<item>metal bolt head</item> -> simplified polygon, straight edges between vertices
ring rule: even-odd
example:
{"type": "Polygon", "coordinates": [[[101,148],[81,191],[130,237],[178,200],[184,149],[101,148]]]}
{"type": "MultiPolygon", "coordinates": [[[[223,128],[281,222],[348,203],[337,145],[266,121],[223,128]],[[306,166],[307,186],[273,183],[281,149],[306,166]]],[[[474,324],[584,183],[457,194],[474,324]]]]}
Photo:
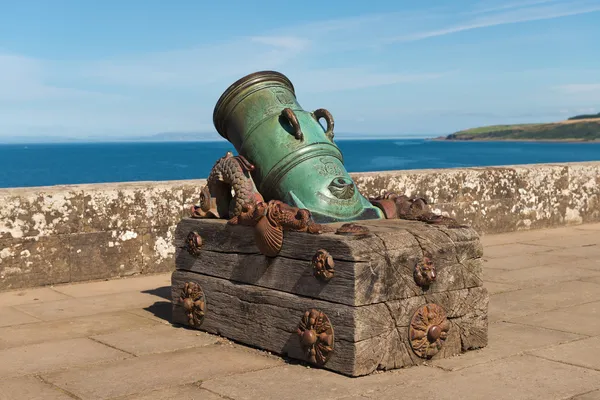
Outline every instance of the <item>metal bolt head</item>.
{"type": "Polygon", "coordinates": [[[430,326],[427,332],[427,337],[430,343],[433,343],[437,341],[441,336],[442,331],[439,325],[433,325],[431,326],[430,326]]]}
{"type": "Polygon", "coordinates": [[[301,337],[301,341],[302,345],[307,347],[310,346],[314,345],[317,341],[317,336],[315,331],[313,330],[305,330],[301,337]]]}

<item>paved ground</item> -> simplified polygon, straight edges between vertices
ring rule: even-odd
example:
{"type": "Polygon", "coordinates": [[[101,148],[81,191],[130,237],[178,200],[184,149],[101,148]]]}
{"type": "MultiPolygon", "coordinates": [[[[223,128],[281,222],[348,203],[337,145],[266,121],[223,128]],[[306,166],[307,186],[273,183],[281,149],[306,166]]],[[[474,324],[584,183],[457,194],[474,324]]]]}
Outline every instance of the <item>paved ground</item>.
{"type": "Polygon", "coordinates": [[[99,399],[286,399],[461,399],[570,399],[583,400],[600,399],[600,224],[484,237],[486,285],[492,294],[490,305],[490,347],[428,365],[352,379],[325,371],[287,363],[279,358],[234,344],[214,336],[170,325],[169,274],[164,275],[0,293],[0,399],[20,400],[99,399]]]}

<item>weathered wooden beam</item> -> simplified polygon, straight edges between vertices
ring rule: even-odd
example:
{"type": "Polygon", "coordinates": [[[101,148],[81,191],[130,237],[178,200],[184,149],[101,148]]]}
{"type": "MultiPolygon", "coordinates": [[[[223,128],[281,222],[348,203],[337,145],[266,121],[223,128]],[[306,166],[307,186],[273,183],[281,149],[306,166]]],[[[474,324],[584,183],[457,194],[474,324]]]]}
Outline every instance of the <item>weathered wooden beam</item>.
{"type": "MultiPolygon", "coordinates": [[[[265,257],[255,247],[253,227],[228,225],[224,220],[183,219],[177,228],[175,235],[177,268],[172,277],[173,321],[227,337],[236,341],[315,364],[351,376],[365,375],[380,369],[391,369],[415,365],[431,358],[442,358],[487,345],[487,326],[488,292],[482,285],[482,247],[476,232],[469,228],[450,228],[417,222],[396,220],[360,221],[371,232],[365,236],[344,236],[330,232],[317,235],[297,232],[285,232],[283,247],[276,257],[265,257]]],[[[330,224],[335,228],[342,224],[330,224]]]]}

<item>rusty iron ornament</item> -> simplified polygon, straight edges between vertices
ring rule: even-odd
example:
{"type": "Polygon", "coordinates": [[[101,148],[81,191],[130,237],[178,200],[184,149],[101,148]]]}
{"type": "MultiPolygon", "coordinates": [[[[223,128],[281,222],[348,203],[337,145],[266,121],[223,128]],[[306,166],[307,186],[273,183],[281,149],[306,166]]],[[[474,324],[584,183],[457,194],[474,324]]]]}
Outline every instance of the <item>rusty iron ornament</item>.
{"type": "Polygon", "coordinates": [[[206,302],[204,293],[199,284],[194,282],[186,282],[183,286],[179,300],[180,305],[182,306],[188,319],[188,324],[192,326],[201,326],[205,316],[206,302]]]}
{"type": "Polygon", "coordinates": [[[279,223],[273,218],[272,214],[268,213],[266,215],[261,217],[258,221],[254,229],[255,243],[261,253],[268,257],[275,257],[281,249],[283,245],[283,229],[279,223]]]}
{"type": "Polygon", "coordinates": [[[325,365],[332,355],[334,350],[334,332],[333,327],[328,317],[323,312],[313,309],[305,312],[301,320],[297,329],[301,346],[304,351],[308,361],[319,366],[325,365]]]}
{"type": "Polygon", "coordinates": [[[201,253],[201,248],[203,244],[203,240],[201,236],[198,232],[192,231],[187,235],[186,246],[187,250],[191,255],[195,256],[199,256],[201,253]]]}
{"type": "Polygon", "coordinates": [[[370,202],[374,205],[382,210],[384,214],[386,219],[394,219],[398,218],[396,203],[394,200],[387,198],[385,199],[371,199],[370,202]]]}
{"type": "Polygon", "coordinates": [[[381,209],[387,219],[399,219],[419,221],[436,225],[443,225],[449,228],[465,228],[465,225],[458,224],[454,218],[448,217],[432,212],[426,199],[419,197],[410,197],[392,192],[384,192],[383,194],[368,199],[371,203],[381,209]]]}
{"type": "Polygon", "coordinates": [[[267,257],[275,257],[279,252],[283,245],[283,232],[288,231],[303,232],[313,234],[320,234],[327,231],[328,228],[313,221],[311,214],[309,210],[291,206],[279,200],[272,200],[267,203],[261,201],[254,204],[250,203],[245,204],[240,213],[228,221],[229,224],[250,226],[254,227],[254,234],[255,242],[260,252],[267,257]]]}
{"type": "Polygon", "coordinates": [[[435,265],[434,265],[432,260],[428,257],[424,257],[422,261],[415,264],[415,268],[413,272],[413,276],[416,284],[423,288],[428,288],[435,280],[437,276],[435,265]]]}
{"type": "Polygon", "coordinates": [[[211,196],[210,191],[208,185],[206,185],[201,188],[200,193],[200,204],[197,206],[193,204],[190,208],[190,216],[193,218],[219,218],[219,214],[217,210],[217,205],[215,197],[211,196]]]}
{"type": "Polygon", "coordinates": [[[216,214],[224,218],[229,219],[240,214],[246,204],[255,204],[263,200],[262,196],[258,191],[250,174],[256,167],[244,157],[240,155],[234,156],[232,152],[227,152],[224,156],[219,159],[213,166],[207,180],[208,194],[212,200],[213,197],[216,214]]]}
{"type": "Polygon", "coordinates": [[[437,354],[443,345],[448,335],[450,324],[442,307],[434,303],[430,303],[419,308],[413,315],[409,328],[409,341],[414,353],[421,358],[430,358],[437,354]]]}
{"type": "Polygon", "coordinates": [[[312,258],[313,274],[316,278],[322,281],[326,282],[333,278],[334,274],[334,266],[335,264],[332,256],[327,252],[329,251],[323,249],[319,249],[312,258]]]}
{"type": "Polygon", "coordinates": [[[352,223],[346,223],[336,230],[335,234],[342,235],[354,236],[358,236],[369,235],[370,231],[368,227],[352,223]]]}

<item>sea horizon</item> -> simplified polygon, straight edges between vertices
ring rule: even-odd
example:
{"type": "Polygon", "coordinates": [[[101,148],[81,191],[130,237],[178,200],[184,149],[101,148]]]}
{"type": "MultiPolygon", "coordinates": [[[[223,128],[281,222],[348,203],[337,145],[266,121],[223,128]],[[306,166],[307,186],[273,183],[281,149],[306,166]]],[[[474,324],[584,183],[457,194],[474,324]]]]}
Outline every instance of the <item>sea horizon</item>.
{"type": "MultiPolygon", "coordinates": [[[[207,177],[214,163],[228,151],[237,153],[231,144],[224,140],[185,142],[135,142],[8,144],[0,145],[0,188],[30,187],[117,182],[159,181],[202,179],[207,177]]],[[[445,141],[399,137],[392,139],[343,139],[335,140],[342,153],[346,170],[351,173],[426,169],[457,168],[587,161],[600,161],[600,143],[473,142],[445,141]]]]}
{"type": "MultiPolygon", "coordinates": [[[[225,141],[225,138],[189,139],[180,140],[154,139],[149,138],[145,139],[126,138],[120,139],[115,138],[105,139],[89,139],[85,138],[79,139],[50,140],[30,141],[18,141],[18,138],[11,138],[11,140],[4,140],[0,136],[0,146],[7,145],[54,144],[107,144],[130,143],[212,143],[225,141]]],[[[434,139],[445,135],[441,134],[439,135],[387,135],[360,137],[335,137],[335,142],[344,141],[385,140],[412,139],[419,140],[434,139]]]]}

